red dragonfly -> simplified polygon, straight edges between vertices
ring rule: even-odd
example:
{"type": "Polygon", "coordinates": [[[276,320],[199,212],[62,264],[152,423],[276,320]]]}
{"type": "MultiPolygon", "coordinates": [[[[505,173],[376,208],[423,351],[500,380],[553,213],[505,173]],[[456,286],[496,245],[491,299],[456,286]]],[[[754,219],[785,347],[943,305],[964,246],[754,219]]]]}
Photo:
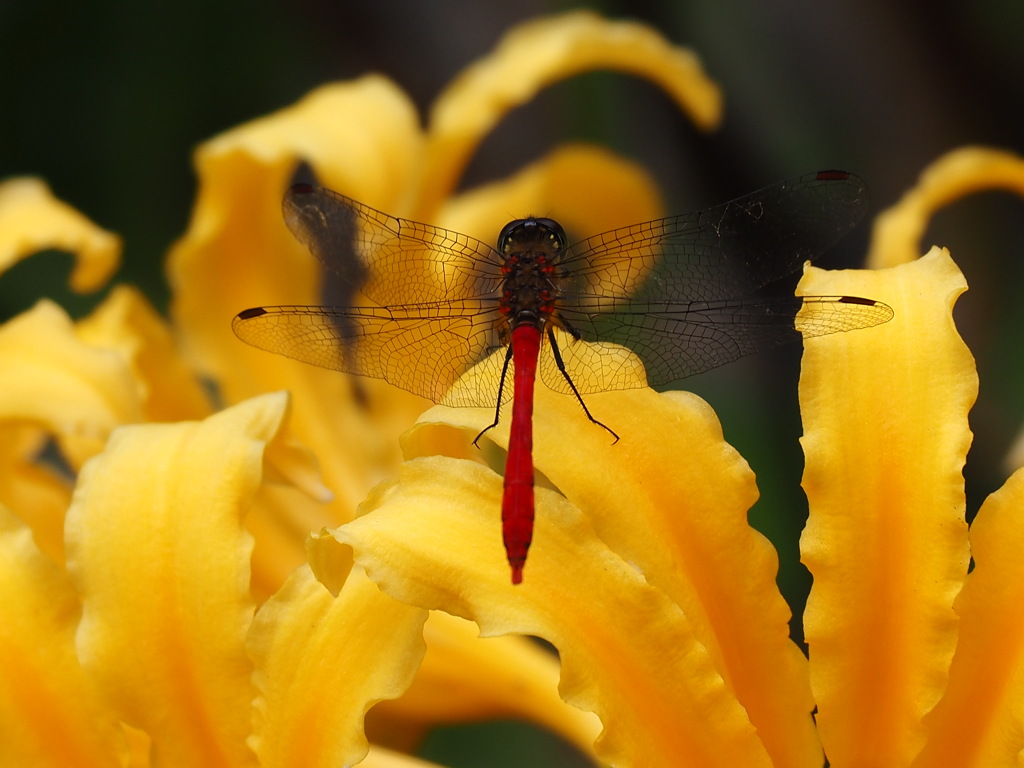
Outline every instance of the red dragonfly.
{"type": "Polygon", "coordinates": [[[284,218],[292,232],[340,282],[342,306],[273,306],[248,309],[236,315],[232,327],[240,339],[256,347],[319,366],[376,378],[448,406],[495,406],[495,421],[477,437],[498,424],[502,403],[513,400],[502,514],[504,542],[514,584],[520,583],[533,528],[532,410],[536,372],[548,387],[575,397],[590,420],[619,436],[592,416],[582,397],[593,392],[667,384],[788,341],[878,325],[892,319],[893,310],[881,302],[852,296],[768,297],[756,293],[767,284],[797,271],[805,262],[829,248],[859,222],[868,207],[865,184],[853,174],[829,170],[785,181],[716,207],[616,229],[569,245],[562,227],[552,219],[531,217],[510,222],[500,231],[495,248],[464,234],[390,216],[329,190],[308,184],[292,186],[283,200],[284,218]],[[611,342],[596,348],[583,342],[611,342]]]}

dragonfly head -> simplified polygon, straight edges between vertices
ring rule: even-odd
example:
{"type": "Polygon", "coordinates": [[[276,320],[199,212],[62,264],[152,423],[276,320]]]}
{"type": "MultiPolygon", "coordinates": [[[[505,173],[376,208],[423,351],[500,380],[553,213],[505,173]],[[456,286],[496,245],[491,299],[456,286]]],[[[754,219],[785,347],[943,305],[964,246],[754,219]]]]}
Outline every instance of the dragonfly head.
{"type": "Polygon", "coordinates": [[[497,242],[497,250],[505,257],[519,252],[542,248],[552,255],[558,255],[566,245],[566,238],[564,230],[558,222],[548,218],[527,217],[529,218],[514,220],[505,225],[499,234],[497,242]]]}

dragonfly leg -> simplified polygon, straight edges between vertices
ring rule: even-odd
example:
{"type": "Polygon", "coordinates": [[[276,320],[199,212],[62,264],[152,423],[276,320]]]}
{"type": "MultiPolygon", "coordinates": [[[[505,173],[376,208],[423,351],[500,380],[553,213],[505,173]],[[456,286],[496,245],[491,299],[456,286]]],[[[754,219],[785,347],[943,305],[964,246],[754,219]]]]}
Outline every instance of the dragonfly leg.
{"type": "Polygon", "coordinates": [[[609,427],[595,418],[591,414],[571,377],[566,370],[556,339],[550,326],[548,332],[549,343],[558,369],[570,387],[578,402],[591,422],[601,427],[614,437],[614,442],[618,442],[621,437],[609,427]]]}
{"type": "Polygon", "coordinates": [[[497,401],[494,421],[486,427],[474,438],[473,443],[475,447],[479,448],[478,442],[481,437],[487,432],[498,425],[500,418],[500,413],[503,391],[506,379],[508,368],[512,359],[512,346],[508,345],[506,354],[499,383],[499,387],[497,395],[497,401]]]}

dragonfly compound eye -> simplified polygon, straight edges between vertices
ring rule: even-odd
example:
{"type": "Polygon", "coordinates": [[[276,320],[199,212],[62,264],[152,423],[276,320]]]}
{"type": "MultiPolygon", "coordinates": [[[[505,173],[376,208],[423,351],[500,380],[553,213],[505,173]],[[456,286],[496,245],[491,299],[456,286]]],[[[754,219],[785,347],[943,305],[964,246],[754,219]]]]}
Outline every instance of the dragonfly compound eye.
{"type": "Polygon", "coordinates": [[[546,239],[547,243],[551,248],[559,250],[564,246],[567,240],[564,229],[557,221],[547,218],[538,218],[533,220],[540,231],[546,232],[546,239]]]}
{"type": "Polygon", "coordinates": [[[498,236],[497,241],[497,248],[500,253],[507,254],[520,238],[519,231],[523,226],[527,224],[528,220],[518,219],[510,222],[503,227],[498,236]]]}
{"type": "Polygon", "coordinates": [[[506,224],[499,234],[497,243],[499,251],[506,255],[518,246],[519,247],[542,244],[553,250],[561,250],[566,241],[564,230],[559,223],[551,219],[530,217],[530,218],[515,220],[506,224]]]}

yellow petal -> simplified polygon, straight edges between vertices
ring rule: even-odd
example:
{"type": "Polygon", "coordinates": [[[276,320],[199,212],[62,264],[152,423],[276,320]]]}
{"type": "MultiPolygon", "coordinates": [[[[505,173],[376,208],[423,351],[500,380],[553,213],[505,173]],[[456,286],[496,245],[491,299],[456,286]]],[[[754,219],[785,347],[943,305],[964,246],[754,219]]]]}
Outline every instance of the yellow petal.
{"type": "Polygon", "coordinates": [[[71,498],[70,479],[50,466],[36,461],[45,446],[46,433],[37,427],[22,423],[8,423],[0,426],[0,505],[4,506],[31,528],[37,546],[58,565],[64,565],[63,527],[65,513],[71,498]]]}
{"type": "Polygon", "coordinates": [[[822,755],[810,716],[812,705],[805,658],[789,638],[790,611],[776,584],[778,557],[770,542],[748,524],[747,513],[758,497],[753,475],[744,459],[724,440],[718,419],[704,400],[688,393],[638,390],[587,396],[588,407],[605,423],[611,423],[621,439],[614,444],[578,412],[574,399],[540,388],[537,401],[541,408],[562,409],[562,418],[538,418],[535,438],[537,466],[551,482],[587,515],[600,537],[681,607],[750,718],[776,766],[814,765],[822,755]]]}
{"type": "Polygon", "coordinates": [[[214,379],[225,402],[232,403],[262,392],[284,389],[294,394],[291,430],[322,460],[327,484],[338,496],[332,508],[335,522],[345,519],[377,477],[379,465],[398,460],[391,435],[380,430],[390,418],[405,426],[423,408],[422,401],[373,380],[353,385],[351,378],[284,359],[244,345],[230,330],[231,316],[244,309],[262,305],[319,303],[319,270],[315,259],[287,230],[281,212],[281,200],[299,161],[309,161],[324,184],[390,212],[400,213],[418,175],[422,137],[413,105],[394,85],[381,77],[366,77],[357,81],[321,87],[290,108],[231,131],[204,144],[197,153],[201,189],[187,234],[173,247],[167,268],[176,294],[171,313],[182,330],[189,354],[201,371],[214,379]],[[366,399],[379,413],[358,406],[353,387],[370,394],[366,399]]]}
{"type": "MultiPolygon", "coordinates": [[[[510,637],[479,638],[475,625],[440,612],[432,612],[424,628],[427,653],[410,689],[400,699],[383,702],[372,710],[367,725],[376,740],[397,748],[413,749],[424,729],[441,724],[502,717],[529,720],[559,734],[584,752],[589,752],[600,727],[592,716],[565,705],[557,695],[558,663],[552,656],[524,638],[510,637]]],[[[351,564],[351,547],[340,544],[326,532],[310,539],[309,558],[318,579],[334,593],[339,592],[351,564]]]]}
{"type": "Polygon", "coordinates": [[[0,419],[31,421],[42,425],[60,441],[66,457],[75,467],[99,450],[111,430],[118,425],[141,420],[140,389],[125,361],[114,352],[94,348],[78,340],[69,317],[53,303],[42,300],[31,310],[6,323],[0,331],[0,419]]]}
{"type": "Polygon", "coordinates": [[[401,738],[408,732],[418,733],[422,727],[439,724],[471,722],[488,719],[517,719],[528,720],[560,735],[585,753],[590,752],[601,727],[596,717],[564,704],[558,695],[559,665],[555,656],[526,638],[506,637],[480,638],[476,625],[445,613],[435,611],[430,614],[424,629],[427,653],[410,689],[399,699],[382,703],[371,712],[375,727],[372,733],[399,740],[398,746],[413,746],[401,738]]]}
{"type": "Polygon", "coordinates": [[[113,712],[105,709],[75,655],[75,636],[80,608],[77,595],[66,573],[34,546],[31,531],[0,505],[0,581],[3,585],[3,619],[0,623],[0,764],[7,766],[31,766],[35,768],[75,766],[122,766],[126,747],[113,712]]]}
{"type": "Polygon", "coordinates": [[[294,488],[271,484],[268,477],[268,483],[259,490],[245,519],[245,527],[254,538],[251,589],[257,603],[262,603],[279,589],[291,573],[304,562],[303,535],[328,524],[322,506],[314,503],[294,488]]]}
{"type": "Polygon", "coordinates": [[[72,252],[76,258],[76,264],[70,278],[70,285],[75,291],[84,292],[94,290],[104,284],[118,267],[121,247],[120,238],[99,228],[75,210],[54,197],[45,183],[36,178],[19,178],[0,183],[0,275],[22,259],[38,251],[52,248],[72,252]]]}
{"type": "Polygon", "coordinates": [[[332,500],[332,495],[321,480],[319,463],[309,450],[297,442],[290,431],[278,433],[268,445],[264,457],[264,482],[259,489],[245,521],[246,527],[253,535],[255,542],[252,558],[252,593],[261,602],[277,590],[293,570],[305,561],[305,538],[308,532],[332,524],[334,519],[326,505],[332,500]]]}
{"type": "Polygon", "coordinates": [[[253,545],[240,520],[261,481],[264,448],[281,427],[287,408],[287,398],[280,394],[250,400],[201,422],[125,427],[113,434],[105,451],[83,468],[67,522],[68,565],[82,595],[84,610],[77,642],[83,665],[97,679],[108,702],[126,722],[149,733],[157,762],[169,765],[238,766],[254,762],[244,742],[251,730],[252,674],[244,643],[254,607],[249,592],[249,558],[253,545]]]}
{"type": "Polygon", "coordinates": [[[578,511],[554,492],[537,489],[537,529],[524,583],[517,588],[510,585],[498,525],[501,479],[485,468],[470,462],[433,457],[405,462],[398,482],[378,486],[361,508],[363,516],[333,533],[339,540],[353,544],[358,561],[387,594],[409,604],[438,609],[478,622],[482,635],[527,634],[542,637],[557,647],[562,661],[561,695],[567,702],[598,715],[606,727],[595,748],[602,761],[640,765],[767,766],[771,762],[745,712],[722,679],[684,612],[643,578],[637,568],[608,549],[578,511]]]}
{"type": "Polygon", "coordinates": [[[450,199],[439,212],[438,221],[441,225],[476,237],[485,242],[493,243],[502,227],[512,218],[538,212],[556,219],[570,232],[580,237],[664,216],[661,200],[654,182],[642,168],[598,147],[582,144],[571,144],[562,147],[508,179],[481,187],[450,199]]]}
{"type": "Polygon", "coordinates": [[[172,309],[202,367],[222,382],[232,402],[253,392],[249,370],[235,371],[234,364],[244,361],[263,374],[280,363],[262,363],[268,356],[255,354],[251,362],[238,354],[243,347],[230,331],[230,316],[244,308],[263,305],[316,303],[320,295],[317,262],[286,228],[281,211],[282,199],[299,162],[309,162],[323,184],[390,212],[401,212],[411,177],[415,179],[421,140],[414,110],[404,95],[382,77],[368,77],[354,82],[321,87],[293,106],[223,134],[199,147],[196,158],[200,180],[199,194],[187,234],[172,248],[167,269],[176,294],[172,309]]]}
{"type": "Polygon", "coordinates": [[[627,21],[608,21],[589,11],[577,11],[524,23],[507,34],[494,52],[465,70],[436,101],[429,120],[430,140],[419,208],[412,217],[430,221],[435,207],[454,190],[461,172],[483,137],[509,112],[532,99],[542,88],[577,74],[600,69],[620,71],[649,79],[664,89],[701,129],[713,129],[720,118],[721,98],[717,87],[706,77],[695,54],[686,49],[670,44],[650,27],[627,21]]]}
{"type": "Polygon", "coordinates": [[[317,581],[307,567],[301,567],[290,577],[284,588],[260,609],[249,635],[249,649],[257,669],[255,679],[260,692],[252,744],[263,768],[321,765],[353,765],[365,757],[368,747],[363,730],[363,715],[376,701],[398,697],[409,684],[424,654],[422,630],[427,611],[402,604],[382,594],[358,567],[353,570],[336,598],[317,581]]]}
{"type": "MultiPolygon", "coordinates": [[[[810,715],[813,706],[804,656],[789,639],[790,610],[776,587],[777,556],[769,542],[747,524],[747,512],[757,498],[753,475],[744,460],[724,441],[718,420],[705,402],[688,393],[639,390],[588,395],[586,401],[593,415],[620,434],[618,443],[586,419],[574,399],[538,386],[534,424],[535,463],[539,471],[590,519],[600,538],[685,611],[696,636],[751,717],[775,765],[811,765],[820,762],[821,752],[810,715]]],[[[490,413],[437,408],[422,417],[421,422],[440,416],[446,424],[464,424],[472,434],[490,422],[490,413]]],[[[507,446],[507,421],[486,435],[507,446]]],[[[531,551],[525,579],[541,556],[531,551]]],[[[423,450],[422,438],[410,438],[405,446],[423,450]]]]}
{"type": "Polygon", "coordinates": [[[352,569],[353,561],[352,549],[346,544],[338,542],[325,528],[310,535],[306,541],[309,566],[319,582],[334,596],[339,595],[352,569]]]}
{"type": "Polygon", "coordinates": [[[117,286],[91,315],[78,323],[78,336],[92,346],[117,351],[129,364],[140,386],[145,421],[174,421],[201,418],[209,414],[210,408],[198,379],[179,354],[170,328],[139,291],[129,286],[117,286]]]}
{"type": "Polygon", "coordinates": [[[975,565],[954,605],[960,620],[959,640],[950,672],[949,685],[941,701],[925,720],[930,740],[914,765],[918,768],[940,768],[954,765],[960,768],[982,768],[1017,765],[1024,746],[1024,666],[1021,662],[1024,648],[1024,615],[1019,608],[1024,600],[1024,482],[1024,471],[1018,471],[983,504],[970,529],[971,550],[975,565]]]}
{"type": "Polygon", "coordinates": [[[888,303],[896,313],[893,321],[878,327],[806,340],[800,391],[806,461],[803,485],[809,500],[810,518],[801,540],[802,558],[815,579],[805,613],[805,634],[810,647],[812,685],[819,708],[817,725],[830,760],[835,765],[908,765],[926,738],[922,718],[941,696],[957,639],[953,601],[963,584],[968,562],[963,466],[971,438],[967,417],[979,387],[973,359],[955,329],[950,312],[957,297],[967,288],[964,279],[945,251],[934,249],[922,259],[889,270],[828,272],[809,268],[799,288],[803,294],[864,296],[888,303]]]}
{"type": "Polygon", "coordinates": [[[935,211],[973,192],[996,188],[1004,188],[1024,196],[1024,159],[1010,152],[980,147],[965,147],[951,151],[931,164],[921,175],[917,185],[906,193],[899,202],[876,218],[867,263],[872,268],[892,266],[916,259],[920,253],[921,238],[935,211]]]}

